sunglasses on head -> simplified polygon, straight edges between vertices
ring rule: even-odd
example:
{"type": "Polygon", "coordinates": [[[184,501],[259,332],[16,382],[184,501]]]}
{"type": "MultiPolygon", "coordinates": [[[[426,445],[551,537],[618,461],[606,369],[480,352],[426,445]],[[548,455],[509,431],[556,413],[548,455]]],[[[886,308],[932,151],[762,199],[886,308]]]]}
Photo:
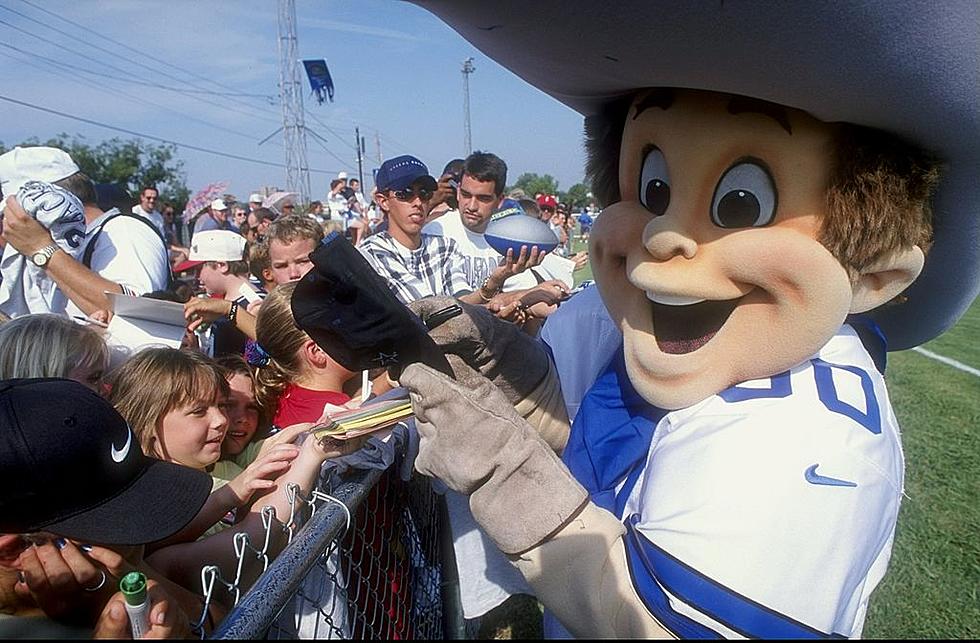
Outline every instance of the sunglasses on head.
{"type": "Polygon", "coordinates": [[[423,202],[429,201],[433,195],[433,191],[425,188],[420,188],[416,189],[396,190],[391,193],[400,201],[407,202],[413,201],[416,196],[423,202]]]}

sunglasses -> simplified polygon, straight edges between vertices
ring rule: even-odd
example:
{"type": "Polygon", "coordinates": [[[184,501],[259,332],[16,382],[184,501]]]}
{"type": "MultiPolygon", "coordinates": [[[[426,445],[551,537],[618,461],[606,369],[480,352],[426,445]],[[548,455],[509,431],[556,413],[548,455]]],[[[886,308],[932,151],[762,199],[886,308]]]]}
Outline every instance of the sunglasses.
{"type": "Polygon", "coordinates": [[[423,202],[429,201],[433,195],[433,191],[427,189],[422,188],[414,190],[397,190],[392,192],[395,198],[404,202],[411,202],[417,197],[423,202]]]}

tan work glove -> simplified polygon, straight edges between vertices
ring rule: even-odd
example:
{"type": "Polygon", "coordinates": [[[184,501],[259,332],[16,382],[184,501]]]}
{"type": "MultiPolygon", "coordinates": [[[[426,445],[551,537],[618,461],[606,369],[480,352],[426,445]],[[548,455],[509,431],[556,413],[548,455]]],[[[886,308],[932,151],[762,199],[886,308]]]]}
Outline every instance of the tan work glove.
{"type": "Polygon", "coordinates": [[[541,342],[525,333],[515,324],[501,320],[486,308],[465,303],[450,297],[436,296],[411,302],[408,307],[425,321],[433,313],[455,304],[460,306],[463,312],[429,331],[430,336],[445,353],[457,379],[467,380],[475,372],[483,376],[495,385],[526,420],[531,424],[556,452],[560,452],[568,441],[569,423],[555,368],[541,342]]]}
{"type": "Polygon", "coordinates": [[[451,488],[470,497],[470,507],[476,520],[504,553],[515,554],[537,545],[571,519],[588,500],[587,492],[573,477],[549,446],[524,419],[519,416],[503,393],[484,377],[476,374],[455,381],[425,365],[416,363],[405,368],[399,382],[409,390],[421,443],[415,466],[420,473],[441,479],[451,488]]]}

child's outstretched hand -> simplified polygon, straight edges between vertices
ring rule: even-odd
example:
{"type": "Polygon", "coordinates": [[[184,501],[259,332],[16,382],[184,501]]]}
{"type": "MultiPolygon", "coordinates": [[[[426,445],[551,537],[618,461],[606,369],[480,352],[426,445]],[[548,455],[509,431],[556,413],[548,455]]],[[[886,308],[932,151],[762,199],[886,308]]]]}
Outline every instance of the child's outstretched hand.
{"type": "Polygon", "coordinates": [[[290,463],[300,454],[300,447],[292,444],[277,444],[259,455],[244,471],[227,484],[238,500],[240,506],[249,502],[254,494],[275,488],[275,480],[290,467],[290,463]]]}

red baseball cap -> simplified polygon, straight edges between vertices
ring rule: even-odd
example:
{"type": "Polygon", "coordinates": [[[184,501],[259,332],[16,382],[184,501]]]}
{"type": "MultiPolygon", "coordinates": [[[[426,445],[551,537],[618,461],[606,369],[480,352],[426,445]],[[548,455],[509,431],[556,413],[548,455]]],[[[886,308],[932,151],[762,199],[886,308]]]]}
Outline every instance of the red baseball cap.
{"type": "Polygon", "coordinates": [[[198,268],[206,262],[202,260],[186,260],[173,267],[173,272],[177,274],[198,268]]]}
{"type": "Polygon", "coordinates": [[[551,195],[542,195],[537,198],[537,202],[540,207],[544,207],[557,208],[557,201],[555,197],[551,195]]]}

